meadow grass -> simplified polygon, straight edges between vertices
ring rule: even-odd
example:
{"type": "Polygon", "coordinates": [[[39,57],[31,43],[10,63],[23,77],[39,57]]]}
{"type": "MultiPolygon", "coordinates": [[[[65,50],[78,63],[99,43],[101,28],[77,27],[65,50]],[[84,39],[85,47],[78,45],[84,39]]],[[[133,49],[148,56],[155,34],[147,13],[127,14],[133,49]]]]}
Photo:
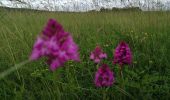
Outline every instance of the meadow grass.
{"type": "Polygon", "coordinates": [[[16,64],[18,64],[28,60],[34,43],[37,36],[42,30],[49,18],[54,18],[62,24],[65,30],[71,33],[80,48],[81,63],[77,63],[71,61],[66,63],[65,65],[54,72],[50,72],[44,58],[40,60],[23,65],[21,69],[18,69],[14,72],[0,80],[0,99],[14,99],[18,100],[22,99],[27,100],[41,99],[45,100],[50,99],[65,100],[73,100],[77,99],[84,100],[90,99],[99,100],[101,99],[106,100],[113,99],[117,100],[132,99],[146,100],[157,99],[166,100],[170,99],[170,26],[170,12],[153,12],[131,11],[121,11],[99,12],[75,13],[54,12],[32,11],[26,10],[22,11],[18,10],[12,10],[0,9],[0,71],[2,72],[12,67],[16,64]],[[108,59],[104,60],[115,73],[116,78],[116,82],[112,87],[106,88],[96,88],[93,81],[94,79],[94,75],[97,69],[95,64],[89,60],[89,54],[94,49],[97,44],[102,46],[104,50],[108,55],[108,59]],[[113,66],[112,63],[114,49],[121,40],[128,42],[133,52],[133,64],[130,66],[125,66],[123,71],[124,79],[122,80],[119,75],[118,66],[113,66]]]}

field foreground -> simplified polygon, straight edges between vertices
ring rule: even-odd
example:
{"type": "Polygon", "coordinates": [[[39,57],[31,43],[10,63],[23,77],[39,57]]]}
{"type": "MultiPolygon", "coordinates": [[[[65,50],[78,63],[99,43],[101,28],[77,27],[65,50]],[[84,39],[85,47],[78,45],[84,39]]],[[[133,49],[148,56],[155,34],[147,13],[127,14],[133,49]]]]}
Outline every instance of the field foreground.
{"type": "Polygon", "coordinates": [[[30,11],[24,10],[24,11],[0,9],[0,73],[12,67],[16,64],[20,63],[28,59],[32,50],[33,45],[38,35],[41,31],[49,18],[54,18],[63,25],[64,29],[72,34],[76,43],[77,43],[80,49],[80,54],[81,62],[77,63],[71,61],[67,63],[62,67],[53,72],[49,71],[48,66],[45,62],[44,58],[40,60],[26,64],[21,69],[17,69],[15,72],[0,80],[0,99],[7,99],[15,98],[16,100],[25,99],[33,100],[34,99],[45,99],[43,100],[52,99],[63,100],[68,99],[73,100],[78,99],[82,100],[93,99],[99,100],[102,99],[106,100],[113,99],[117,100],[128,99],[137,99],[146,100],[157,99],[166,100],[170,99],[170,44],[170,24],[169,20],[170,16],[170,12],[152,12],[130,11],[91,12],[85,13],[76,13],[50,12],[30,11]],[[104,60],[115,73],[116,81],[112,87],[104,88],[97,88],[94,84],[94,77],[96,70],[96,66],[93,62],[89,60],[90,52],[94,49],[96,45],[100,45],[108,55],[108,59],[104,60]],[[123,82],[119,75],[118,66],[112,66],[113,52],[117,45],[122,40],[126,41],[129,45],[133,54],[133,64],[130,66],[124,66],[124,77],[123,82]]]}

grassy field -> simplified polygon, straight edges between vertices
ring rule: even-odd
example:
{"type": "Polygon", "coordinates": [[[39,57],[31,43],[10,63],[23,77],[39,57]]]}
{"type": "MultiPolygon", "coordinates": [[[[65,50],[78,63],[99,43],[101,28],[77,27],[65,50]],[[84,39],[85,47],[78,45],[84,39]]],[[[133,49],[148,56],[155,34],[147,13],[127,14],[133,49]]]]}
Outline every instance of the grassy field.
{"type": "Polygon", "coordinates": [[[158,100],[156,99],[166,100],[170,99],[170,12],[152,12],[130,11],[119,11],[101,12],[75,13],[51,12],[10,10],[0,9],[0,73],[12,67],[16,64],[21,63],[29,58],[33,45],[37,36],[41,31],[49,18],[54,18],[62,24],[66,31],[70,32],[79,46],[80,48],[81,63],[71,62],[66,63],[64,67],[60,68],[54,72],[50,72],[44,58],[40,60],[26,64],[20,69],[18,69],[14,72],[0,80],[0,100],[7,100],[13,99],[20,100],[29,100],[40,99],[45,100],[49,99],[64,100],[85,100],[89,99],[100,100],[122,100],[126,99],[131,100],[131,99],[146,100],[158,100]],[[96,67],[94,63],[89,60],[89,54],[95,47],[97,43],[102,46],[104,50],[108,55],[108,59],[103,62],[107,63],[116,74],[116,82],[112,87],[106,88],[96,88],[93,81],[94,79],[94,75],[96,71],[96,67]],[[113,55],[114,49],[121,40],[128,42],[133,52],[133,64],[130,66],[125,66],[124,72],[124,80],[123,82],[119,76],[118,67],[112,65],[113,55]]]}

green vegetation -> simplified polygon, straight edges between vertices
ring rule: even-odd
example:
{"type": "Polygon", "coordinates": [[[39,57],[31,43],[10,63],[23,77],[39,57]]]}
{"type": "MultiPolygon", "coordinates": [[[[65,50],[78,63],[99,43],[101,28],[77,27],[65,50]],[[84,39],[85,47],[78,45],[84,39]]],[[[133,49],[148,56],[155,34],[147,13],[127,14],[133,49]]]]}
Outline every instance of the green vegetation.
{"type": "Polygon", "coordinates": [[[169,20],[170,16],[170,12],[152,12],[130,11],[93,12],[83,13],[46,12],[25,10],[24,11],[0,9],[0,73],[12,67],[16,64],[20,63],[28,59],[32,49],[33,44],[38,34],[39,34],[49,18],[55,18],[63,25],[66,31],[71,32],[80,49],[81,63],[71,62],[66,63],[64,67],[60,68],[53,73],[48,70],[48,66],[45,62],[45,58],[40,60],[26,64],[22,68],[17,70],[1,80],[0,81],[0,98],[4,100],[6,99],[27,100],[41,99],[74,100],[78,99],[83,100],[91,99],[102,100],[109,100],[116,99],[114,100],[131,99],[146,100],[157,99],[166,100],[170,99],[170,28],[170,24],[169,20]],[[96,88],[93,82],[94,75],[96,70],[96,67],[93,62],[89,60],[89,54],[95,47],[97,43],[102,46],[104,50],[108,55],[108,59],[104,61],[113,69],[116,74],[116,82],[111,88],[96,88]],[[133,66],[124,66],[124,81],[119,77],[118,66],[113,66],[112,63],[114,49],[121,40],[128,42],[133,52],[133,66]]]}

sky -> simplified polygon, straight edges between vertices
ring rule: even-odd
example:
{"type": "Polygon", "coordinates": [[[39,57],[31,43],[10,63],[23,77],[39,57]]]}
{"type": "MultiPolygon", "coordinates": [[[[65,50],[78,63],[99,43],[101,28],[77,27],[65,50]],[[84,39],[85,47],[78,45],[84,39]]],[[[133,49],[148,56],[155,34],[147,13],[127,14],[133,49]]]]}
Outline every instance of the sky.
{"type": "MultiPolygon", "coordinates": [[[[14,0],[13,1],[7,0],[0,0],[1,3],[0,4],[2,6],[14,8],[28,8],[41,10],[58,11],[83,11],[94,10],[98,10],[103,7],[106,8],[112,8],[114,7],[121,8],[129,6],[131,4],[133,6],[138,7],[138,5],[141,9],[146,9],[148,8],[146,3],[143,1],[148,1],[148,0],[124,0],[124,3],[119,2],[122,0],[21,0],[24,1],[28,4],[23,4],[19,3],[14,0]],[[141,5],[139,6],[139,2],[137,1],[140,1],[141,5]]],[[[151,1],[161,1],[163,5],[167,8],[170,8],[170,0],[149,0],[151,1]],[[168,3],[165,3],[169,1],[169,5],[168,3]]],[[[149,5],[151,8],[155,7],[155,5],[149,5]]],[[[155,9],[157,9],[156,7],[155,9]]]]}

